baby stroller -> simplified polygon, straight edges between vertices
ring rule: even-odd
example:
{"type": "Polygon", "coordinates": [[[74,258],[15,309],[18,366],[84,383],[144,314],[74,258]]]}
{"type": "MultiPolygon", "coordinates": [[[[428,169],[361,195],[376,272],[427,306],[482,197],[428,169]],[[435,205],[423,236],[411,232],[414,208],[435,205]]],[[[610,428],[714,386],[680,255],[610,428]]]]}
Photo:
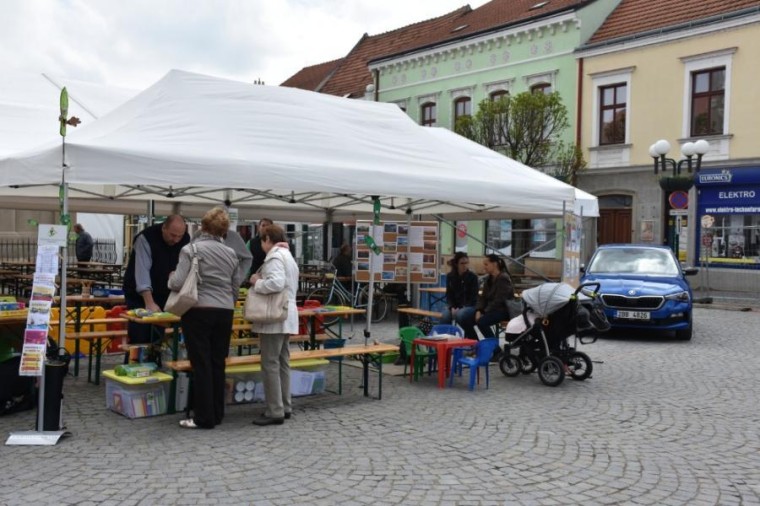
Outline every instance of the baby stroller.
{"type": "Polygon", "coordinates": [[[574,289],[569,285],[561,283],[547,283],[524,291],[522,295],[523,309],[520,315],[510,320],[506,330],[506,343],[499,364],[502,373],[510,377],[530,373],[537,369],[540,380],[547,386],[556,386],[562,383],[567,373],[574,379],[582,382],[591,376],[593,365],[588,355],[576,350],[577,341],[585,344],[594,342],[599,334],[608,331],[610,326],[597,295],[600,287],[598,283],[588,283],[574,289]],[[575,337],[572,345],[568,344],[569,337],[575,337]]]}

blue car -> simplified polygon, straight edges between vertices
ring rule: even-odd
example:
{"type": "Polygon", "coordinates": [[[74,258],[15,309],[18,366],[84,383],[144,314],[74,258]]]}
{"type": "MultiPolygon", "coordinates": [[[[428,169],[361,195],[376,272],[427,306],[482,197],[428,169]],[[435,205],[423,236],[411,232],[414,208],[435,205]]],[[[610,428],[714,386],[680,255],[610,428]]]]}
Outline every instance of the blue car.
{"type": "Polygon", "coordinates": [[[581,283],[600,283],[599,291],[606,315],[612,327],[666,331],[675,331],[676,338],[686,340],[692,338],[692,292],[685,276],[696,274],[699,270],[693,267],[682,269],[672,250],[664,246],[626,244],[602,245],[596,250],[587,267],[583,268],[581,283]]]}

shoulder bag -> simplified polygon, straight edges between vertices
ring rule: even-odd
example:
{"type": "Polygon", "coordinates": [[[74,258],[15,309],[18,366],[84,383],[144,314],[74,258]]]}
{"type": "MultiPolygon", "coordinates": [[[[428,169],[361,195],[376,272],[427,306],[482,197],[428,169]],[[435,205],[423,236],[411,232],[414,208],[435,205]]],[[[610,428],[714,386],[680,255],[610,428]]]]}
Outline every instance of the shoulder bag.
{"type": "Polygon", "coordinates": [[[192,243],[193,255],[191,266],[188,275],[179,291],[171,291],[164,308],[165,311],[181,316],[191,308],[197,304],[198,300],[197,285],[201,283],[199,271],[197,252],[196,245],[192,243]]]}
{"type": "MultiPolygon", "coordinates": [[[[246,297],[244,308],[244,320],[254,323],[274,323],[286,321],[288,314],[288,293],[287,286],[281,292],[265,294],[258,293],[254,291],[254,287],[250,288],[246,297]]],[[[262,269],[260,267],[257,273],[262,269]]]]}

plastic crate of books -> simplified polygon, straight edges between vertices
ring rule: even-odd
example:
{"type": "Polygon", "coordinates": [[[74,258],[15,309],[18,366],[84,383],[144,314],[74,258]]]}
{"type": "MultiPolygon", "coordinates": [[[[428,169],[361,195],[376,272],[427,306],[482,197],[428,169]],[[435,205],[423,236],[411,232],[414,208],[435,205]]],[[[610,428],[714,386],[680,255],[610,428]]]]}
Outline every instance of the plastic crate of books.
{"type": "Polygon", "coordinates": [[[106,387],[106,407],[129,418],[138,418],[166,414],[169,398],[169,390],[173,376],[159,372],[154,372],[151,376],[139,377],[117,376],[114,370],[103,371],[106,387]]]}

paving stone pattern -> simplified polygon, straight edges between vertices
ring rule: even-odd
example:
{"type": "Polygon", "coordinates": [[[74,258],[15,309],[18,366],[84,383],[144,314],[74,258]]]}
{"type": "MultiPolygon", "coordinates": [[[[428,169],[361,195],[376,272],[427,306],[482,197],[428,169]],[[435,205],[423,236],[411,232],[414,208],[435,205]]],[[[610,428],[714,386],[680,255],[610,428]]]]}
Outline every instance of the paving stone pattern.
{"type": "MultiPolygon", "coordinates": [[[[698,307],[695,313],[695,337],[687,343],[664,336],[613,335],[581,348],[596,361],[593,377],[585,382],[566,381],[556,389],[542,385],[535,374],[508,379],[492,366],[490,390],[467,391],[466,378],[458,379],[452,389],[438,390],[434,375],[411,385],[405,377],[385,376],[382,401],[361,397],[359,369],[345,367],[344,395],[327,394],[295,400],[294,417],[281,426],[256,427],[250,424],[261,405],[230,406],[223,424],[211,431],[178,428],[179,414],[131,420],[105,409],[104,386],[88,385],[84,379],[66,378],[64,422],[73,435],[54,446],[0,446],[0,504],[116,505],[225,504],[288,505],[556,505],[560,504],[711,505],[760,505],[760,393],[758,375],[760,313],[698,307]]],[[[31,429],[34,424],[34,411],[0,417],[0,433],[31,429]]],[[[395,327],[386,324],[372,334],[391,341],[395,327]]],[[[331,388],[335,388],[336,365],[331,365],[331,388]]]]}

